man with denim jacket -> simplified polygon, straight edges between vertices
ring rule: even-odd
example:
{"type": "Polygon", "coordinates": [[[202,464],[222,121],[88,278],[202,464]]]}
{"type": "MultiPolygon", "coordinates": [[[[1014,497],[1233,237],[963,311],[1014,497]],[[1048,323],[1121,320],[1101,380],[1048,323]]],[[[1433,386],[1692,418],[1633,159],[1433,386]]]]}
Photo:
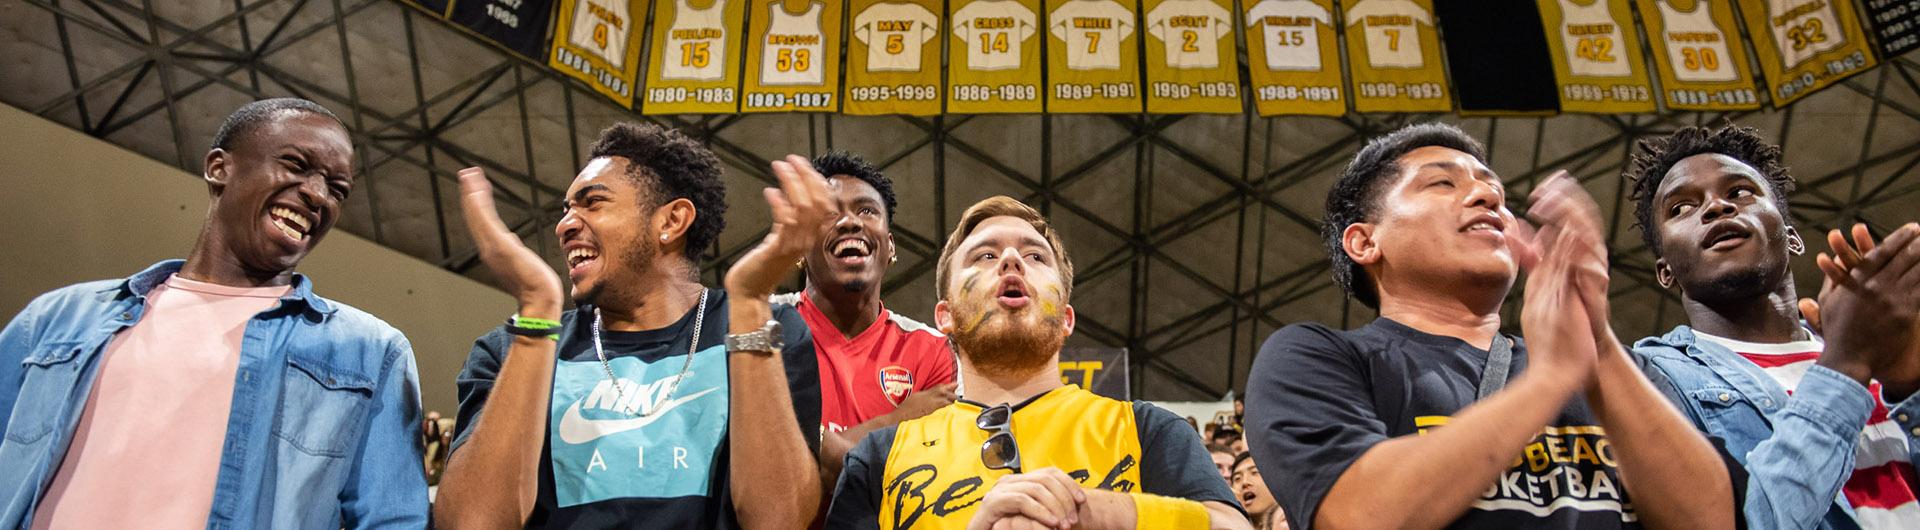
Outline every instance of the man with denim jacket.
{"type": "MultiPolygon", "coordinates": [[[[1748,469],[1749,481],[1743,511],[1750,529],[1920,528],[1920,503],[1915,503],[1914,435],[1920,432],[1920,398],[1913,398],[1920,379],[1920,359],[1910,353],[1915,312],[1920,303],[1920,226],[1908,224],[1861,257],[1836,233],[1829,239],[1844,260],[1820,259],[1832,284],[1816,305],[1806,302],[1810,317],[1824,316],[1824,338],[1801,323],[1790,259],[1806,247],[1790,223],[1786,196],[1794,184],[1779,160],[1780,152],[1750,129],[1730,125],[1716,130],[1693,126],[1643,143],[1628,176],[1635,179],[1636,214],[1648,247],[1656,253],[1655,277],[1663,287],[1677,288],[1690,323],[1634,345],[1651,378],[1704,431],[1727,442],[1728,450],[1748,469]]],[[[1864,250],[1873,246],[1862,228],[1855,236],[1864,250]]]]}
{"type": "Polygon", "coordinates": [[[261,528],[327,530],[345,528],[423,528],[428,508],[418,433],[421,415],[416,372],[410,345],[400,332],[366,312],[314,295],[311,279],[292,271],[335,223],[353,185],[352,146],[343,122],[321,106],[299,99],[270,99],[247,104],[226,119],[204,161],[210,204],[205,224],[186,259],[163,261],[125,279],[76,284],[39,296],[0,333],[0,528],[261,528]]]}

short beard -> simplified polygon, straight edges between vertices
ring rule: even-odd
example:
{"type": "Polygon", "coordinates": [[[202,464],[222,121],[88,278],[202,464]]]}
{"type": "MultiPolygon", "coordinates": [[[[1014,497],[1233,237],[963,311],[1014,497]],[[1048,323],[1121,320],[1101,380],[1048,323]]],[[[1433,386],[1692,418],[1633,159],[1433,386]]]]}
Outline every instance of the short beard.
{"type": "MultiPolygon", "coordinates": [[[[969,330],[956,329],[950,336],[957,350],[980,372],[999,375],[1010,374],[1024,374],[1047,368],[1064,345],[1065,335],[1059,328],[1057,319],[1046,319],[1036,324],[1021,324],[1010,321],[1006,312],[997,306],[980,309],[994,312],[976,327],[969,330]]],[[[956,312],[953,317],[958,321],[966,322],[978,316],[956,312]]]]}
{"type": "Polygon", "coordinates": [[[1762,264],[1749,267],[1742,268],[1698,284],[1685,286],[1685,293],[1693,300],[1711,305],[1728,302],[1743,302],[1766,296],[1777,289],[1782,279],[1781,274],[1776,274],[1776,268],[1762,264]]]}
{"type": "Polygon", "coordinates": [[[841,286],[843,290],[850,293],[864,293],[870,286],[866,280],[862,279],[856,279],[845,283],[841,286]]]}
{"type": "MultiPolygon", "coordinates": [[[[609,290],[609,285],[618,283],[632,285],[636,282],[620,282],[617,269],[603,265],[603,272],[599,282],[592,288],[573,298],[576,305],[600,305],[604,303],[624,308],[631,299],[638,298],[630,293],[620,289],[609,290]]],[[[659,246],[655,239],[644,234],[629,242],[627,251],[620,254],[626,270],[631,272],[630,278],[644,278],[652,272],[653,265],[652,258],[659,253],[659,246]]]]}

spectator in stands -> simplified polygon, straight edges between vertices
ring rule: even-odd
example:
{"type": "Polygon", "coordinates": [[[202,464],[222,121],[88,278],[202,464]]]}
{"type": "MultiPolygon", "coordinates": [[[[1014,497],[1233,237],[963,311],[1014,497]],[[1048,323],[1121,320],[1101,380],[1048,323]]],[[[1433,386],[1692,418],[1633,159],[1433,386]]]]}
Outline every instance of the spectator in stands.
{"type": "Polygon", "coordinates": [[[1280,512],[1250,453],[1242,452],[1236,455],[1230,465],[1231,473],[1229,480],[1240,502],[1252,520],[1258,522],[1266,522],[1272,512],[1280,512]]]}
{"type": "Polygon", "coordinates": [[[1235,454],[1228,447],[1210,444],[1207,447],[1212,461],[1217,469],[1219,474],[1223,480],[1230,480],[1232,466],[1235,454]]]}

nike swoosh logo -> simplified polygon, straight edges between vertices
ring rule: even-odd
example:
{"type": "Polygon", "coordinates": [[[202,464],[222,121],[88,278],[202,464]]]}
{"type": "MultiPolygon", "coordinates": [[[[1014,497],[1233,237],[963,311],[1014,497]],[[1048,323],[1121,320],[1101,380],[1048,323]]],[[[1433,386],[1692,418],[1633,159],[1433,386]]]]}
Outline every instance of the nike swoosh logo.
{"type": "Polygon", "coordinates": [[[569,444],[582,444],[607,436],[641,428],[667,416],[673,409],[719,389],[710,388],[690,395],[674,399],[658,404],[654,414],[628,419],[600,420],[591,420],[583,417],[580,412],[580,402],[576,401],[563,414],[558,427],[560,439],[569,444]]]}

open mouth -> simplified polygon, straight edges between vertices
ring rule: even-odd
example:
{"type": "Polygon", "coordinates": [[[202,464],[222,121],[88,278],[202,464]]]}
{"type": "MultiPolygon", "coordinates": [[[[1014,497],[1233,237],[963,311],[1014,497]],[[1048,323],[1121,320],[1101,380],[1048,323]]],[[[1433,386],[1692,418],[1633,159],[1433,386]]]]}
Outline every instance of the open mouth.
{"type": "Polygon", "coordinates": [[[566,260],[570,275],[576,278],[583,273],[587,267],[597,262],[599,255],[597,249],[583,245],[567,247],[566,260]]]}
{"type": "Polygon", "coordinates": [[[1498,215],[1491,213],[1486,213],[1475,217],[1472,221],[1459,228],[1459,232],[1470,234],[1486,234],[1500,237],[1504,236],[1505,223],[1498,215]]]}
{"type": "Polygon", "coordinates": [[[997,299],[1000,305],[1006,308],[1015,309],[1026,306],[1030,301],[1024,280],[1017,276],[1010,275],[1003,277],[997,296],[997,299]]]}
{"type": "Polygon", "coordinates": [[[1254,493],[1250,490],[1240,493],[1240,501],[1243,506],[1248,503],[1255,498],[1254,493]]]}
{"type": "Polygon", "coordinates": [[[294,242],[305,243],[311,238],[310,231],[314,222],[306,216],[286,207],[276,206],[269,209],[269,215],[272,225],[294,242]]]}
{"type": "Polygon", "coordinates": [[[827,252],[834,262],[844,265],[858,265],[866,263],[872,254],[872,245],[864,239],[855,237],[850,237],[837,240],[831,243],[827,252]]]}
{"type": "Polygon", "coordinates": [[[1701,242],[1701,247],[1710,250],[1727,250],[1737,247],[1751,239],[1752,232],[1734,222],[1726,222],[1712,226],[1701,242]]]}

